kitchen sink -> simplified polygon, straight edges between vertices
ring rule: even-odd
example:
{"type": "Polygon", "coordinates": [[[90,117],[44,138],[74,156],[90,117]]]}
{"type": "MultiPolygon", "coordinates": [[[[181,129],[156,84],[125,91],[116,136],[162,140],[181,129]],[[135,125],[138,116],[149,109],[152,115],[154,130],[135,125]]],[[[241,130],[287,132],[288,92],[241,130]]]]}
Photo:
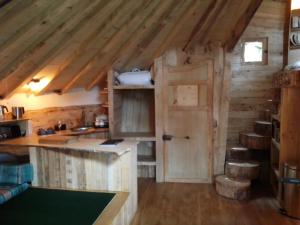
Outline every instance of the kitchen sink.
{"type": "Polygon", "coordinates": [[[93,127],[77,127],[70,129],[74,132],[83,132],[88,130],[92,128],[93,127]]]}

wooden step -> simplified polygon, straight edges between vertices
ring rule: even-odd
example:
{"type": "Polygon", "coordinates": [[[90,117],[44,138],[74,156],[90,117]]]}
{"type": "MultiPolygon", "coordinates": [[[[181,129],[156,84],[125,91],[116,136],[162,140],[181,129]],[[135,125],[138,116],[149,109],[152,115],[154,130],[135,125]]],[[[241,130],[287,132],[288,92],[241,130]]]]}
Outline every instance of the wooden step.
{"type": "Polygon", "coordinates": [[[265,136],[271,136],[272,130],[272,123],[267,121],[255,121],[254,129],[255,133],[265,136]]]}
{"type": "Polygon", "coordinates": [[[260,169],[260,164],[257,162],[250,162],[232,161],[233,162],[227,161],[226,164],[225,172],[226,176],[232,179],[237,180],[253,180],[258,178],[260,169]]]}
{"type": "Polygon", "coordinates": [[[261,117],[264,121],[268,121],[271,122],[272,112],[270,109],[267,109],[263,111],[259,114],[261,114],[260,119],[261,117]]]}
{"type": "Polygon", "coordinates": [[[250,188],[251,184],[250,180],[239,181],[233,180],[224,175],[220,175],[215,178],[216,185],[216,190],[218,194],[224,197],[237,200],[244,200],[249,198],[250,196],[250,188]]]}
{"type": "Polygon", "coordinates": [[[270,149],[271,137],[267,136],[260,135],[253,132],[241,132],[239,135],[239,140],[241,145],[248,148],[249,149],[259,150],[263,150],[270,149]]]}
{"type": "Polygon", "coordinates": [[[239,146],[237,147],[233,147],[228,150],[227,151],[227,160],[249,160],[251,157],[249,149],[245,147],[239,146]]]}

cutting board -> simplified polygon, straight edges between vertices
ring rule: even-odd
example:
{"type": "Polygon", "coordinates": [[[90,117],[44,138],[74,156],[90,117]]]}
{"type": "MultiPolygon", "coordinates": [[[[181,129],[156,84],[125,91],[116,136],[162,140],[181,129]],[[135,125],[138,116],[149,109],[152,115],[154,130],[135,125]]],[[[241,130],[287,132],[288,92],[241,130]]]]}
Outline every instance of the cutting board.
{"type": "Polygon", "coordinates": [[[39,143],[44,144],[68,144],[73,143],[77,141],[78,137],[74,136],[63,136],[53,135],[55,136],[39,137],[39,143]]]}

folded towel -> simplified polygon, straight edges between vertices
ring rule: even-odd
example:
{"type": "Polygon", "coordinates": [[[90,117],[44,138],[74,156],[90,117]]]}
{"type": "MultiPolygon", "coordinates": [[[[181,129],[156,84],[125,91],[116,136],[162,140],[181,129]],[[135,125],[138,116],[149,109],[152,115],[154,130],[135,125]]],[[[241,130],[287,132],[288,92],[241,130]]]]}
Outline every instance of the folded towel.
{"type": "Polygon", "coordinates": [[[148,71],[139,71],[135,72],[131,72],[121,73],[121,74],[117,76],[117,78],[121,85],[151,85],[151,73],[148,71]]]}

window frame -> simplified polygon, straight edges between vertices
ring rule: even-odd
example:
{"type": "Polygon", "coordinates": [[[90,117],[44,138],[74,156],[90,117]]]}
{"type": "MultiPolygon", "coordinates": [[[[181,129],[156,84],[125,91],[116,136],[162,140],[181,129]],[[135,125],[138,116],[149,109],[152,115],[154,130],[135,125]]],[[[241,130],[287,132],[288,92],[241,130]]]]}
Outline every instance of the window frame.
{"type": "Polygon", "coordinates": [[[241,44],[242,49],[241,62],[244,65],[267,65],[268,63],[268,39],[267,37],[263,37],[261,38],[248,38],[242,39],[241,44]],[[262,42],[262,61],[252,62],[245,62],[244,56],[245,50],[245,43],[247,42],[262,42]]]}

